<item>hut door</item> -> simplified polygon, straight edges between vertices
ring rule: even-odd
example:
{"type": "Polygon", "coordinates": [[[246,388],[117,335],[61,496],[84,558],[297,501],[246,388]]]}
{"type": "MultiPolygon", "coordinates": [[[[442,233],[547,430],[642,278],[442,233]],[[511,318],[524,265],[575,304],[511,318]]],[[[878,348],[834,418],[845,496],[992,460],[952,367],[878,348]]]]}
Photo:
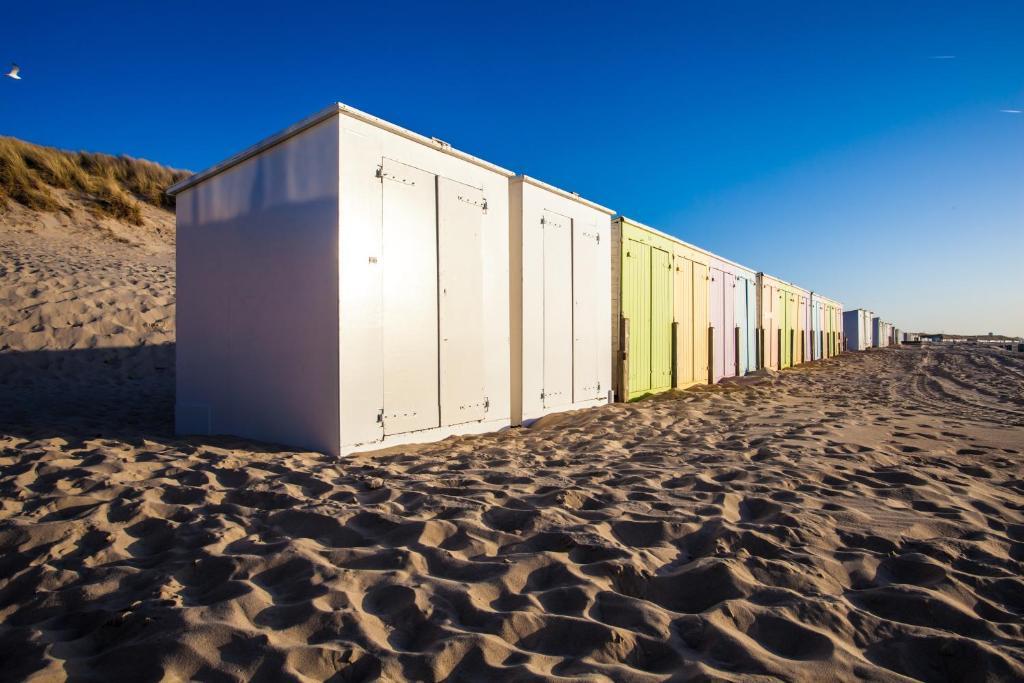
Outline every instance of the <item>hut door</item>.
{"type": "Polygon", "coordinates": [[[651,357],[651,274],[650,270],[651,246],[628,238],[626,242],[623,263],[622,315],[629,320],[629,336],[628,359],[629,363],[628,396],[632,397],[651,389],[650,361],[651,357]]]}
{"type": "Polygon", "coordinates": [[[690,385],[695,381],[694,372],[694,325],[693,262],[676,254],[675,261],[675,270],[674,297],[675,319],[678,324],[676,346],[676,386],[683,387],[690,385]]]}
{"type": "Polygon", "coordinates": [[[747,370],[748,359],[747,334],[747,325],[748,321],[747,314],[748,309],[747,302],[747,280],[739,276],[735,276],[734,281],[734,326],[740,329],[734,338],[734,343],[738,344],[735,357],[738,358],[738,374],[743,375],[747,370]]]}
{"type": "Polygon", "coordinates": [[[383,191],[382,264],[383,429],[386,435],[432,428],[439,426],[437,344],[437,227],[435,175],[385,158],[381,167],[383,191]]]}
{"type": "Polygon", "coordinates": [[[728,377],[736,374],[736,312],[736,276],[726,271],[722,271],[723,299],[722,356],[722,375],[728,377]]]}
{"type": "Polygon", "coordinates": [[[599,234],[595,225],[580,225],[574,220],[572,242],[572,295],[573,303],[572,322],[573,348],[572,352],[573,402],[593,400],[600,397],[602,388],[599,383],[599,357],[600,333],[605,321],[599,317],[599,302],[605,295],[595,284],[600,281],[599,277],[601,262],[599,247],[599,234]]]}
{"type": "Polygon", "coordinates": [[[672,300],[674,272],[672,266],[672,256],[669,252],[656,248],[651,248],[651,388],[658,389],[672,388],[672,334],[673,312],[672,300]]]}
{"type": "Polygon", "coordinates": [[[446,178],[437,179],[438,253],[437,291],[440,346],[440,423],[445,426],[483,420],[489,407],[488,398],[485,394],[485,354],[482,260],[482,218],[487,208],[482,191],[446,178]]]}
{"type": "Polygon", "coordinates": [[[727,279],[724,273],[716,268],[710,268],[710,274],[711,280],[710,285],[711,289],[710,298],[711,306],[709,323],[713,330],[713,356],[711,360],[713,366],[714,378],[717,382],[725,373],[725,350],[726,324],[726,297],[731,294],[731,289],[727,289],[727,279]]]}
{"type": "Polygon", "coordinates": [[[708,344],[709,312],[708,308],[710,299],[709,292],[710,278],[708,265],[694,261],[693,266],[693,373],[695,381],[706,383],[708,375],[708,344]]]}
{"type": "Polygon", "coordinates": [[[543,238],[543,381],[542,398],[545,409],[566,405],[572,402],[573,376],[573,276],[574,259],[572,251],[573,221],[569,218],[545,210],[541,217],[543,238]]]}

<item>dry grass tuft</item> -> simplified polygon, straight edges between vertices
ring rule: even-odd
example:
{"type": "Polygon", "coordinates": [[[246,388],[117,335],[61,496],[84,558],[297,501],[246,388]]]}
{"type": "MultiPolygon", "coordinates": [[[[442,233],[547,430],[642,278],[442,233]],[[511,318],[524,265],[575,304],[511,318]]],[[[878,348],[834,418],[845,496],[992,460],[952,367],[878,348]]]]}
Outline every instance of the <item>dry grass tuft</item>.
{"type": "Polygon", "coordinates": [[[11,137],[0,137],[0,209],[12,201],[31,209],[42,211],[57,211],[64,208],[50,189],[55,188],[78,194],[83,201],[98,213],[138,225],[142,223],[141,202],[165,209],[172,210],[175,201],[164,192],[167,187],[189,175],[186,171],[171,169],[149,161],[89,152],[72,152],[31,144],[11,137]]]}

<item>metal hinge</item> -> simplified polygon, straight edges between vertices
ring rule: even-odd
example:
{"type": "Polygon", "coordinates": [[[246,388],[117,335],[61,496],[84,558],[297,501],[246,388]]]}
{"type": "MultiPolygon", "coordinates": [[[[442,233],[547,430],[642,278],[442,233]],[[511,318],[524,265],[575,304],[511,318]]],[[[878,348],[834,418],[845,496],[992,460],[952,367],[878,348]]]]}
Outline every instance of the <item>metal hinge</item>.
{"type": "Polygon", "coordinates": [[[384,410],[382,407],[378,412],[376,420],[377,423],[383,425],[384,419],[384,410]]]}
{"type": "Polygon", "coordinates": [[[480,201],[477,201],[469,197],[461,195],[457,195],[458,200],[472,205],[480,207],[483,211],[487,211],[487,201],[485,198],[480,201]]]}
{"type": "Polygon", "coordinates": [[[377,167],[376,177],[382,180],[386,179],[412,186],[416,184],[415,181],[392,174],[385,171],[383,165],[377,167]]]}
{"type": "Polygon", "coordinates": [[[484,411],[488,413],[490,405],[489,398],[490,397],[485,397],[484,402],[484,411]]]}

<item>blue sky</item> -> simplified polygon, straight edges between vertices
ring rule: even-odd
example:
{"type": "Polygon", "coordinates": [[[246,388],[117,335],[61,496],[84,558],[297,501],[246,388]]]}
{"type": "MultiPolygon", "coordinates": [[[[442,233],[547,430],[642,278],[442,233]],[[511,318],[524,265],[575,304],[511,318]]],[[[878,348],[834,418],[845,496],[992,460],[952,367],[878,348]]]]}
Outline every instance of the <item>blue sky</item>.
{"type": "Polygon", "coordinates": [[[544,179],[728,257],[842,300],[848,307],[868,306],[904,328],[974,333],[1024,333],[1024,115],[999,111],[1024,108],[1024,2],[996,2],[978,2],[452,3],[46,3],[9,3],[0,30],[0,59],[20,63],[24,81],[0,80],[0,132],[48,145],[128,154],[198,171],[337,99],[505,166],[544,179]]]}

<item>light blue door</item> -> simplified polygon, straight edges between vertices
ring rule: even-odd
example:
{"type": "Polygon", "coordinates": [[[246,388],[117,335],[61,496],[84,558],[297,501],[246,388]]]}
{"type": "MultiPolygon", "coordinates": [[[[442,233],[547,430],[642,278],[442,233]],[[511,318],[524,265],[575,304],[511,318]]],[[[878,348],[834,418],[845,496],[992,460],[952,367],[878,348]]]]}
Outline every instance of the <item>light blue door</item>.
{"type": "Polygon", "coordinates": [[[738,335],[736,335],[738,364],[737,373],[741,376],[747,372],[750,353],[747,343],[747,339],[749,326],[747,280],[737,274],[735,280],[734,295],[735,299],[734,314],[734,326],[739,329],[738,335]]]}

